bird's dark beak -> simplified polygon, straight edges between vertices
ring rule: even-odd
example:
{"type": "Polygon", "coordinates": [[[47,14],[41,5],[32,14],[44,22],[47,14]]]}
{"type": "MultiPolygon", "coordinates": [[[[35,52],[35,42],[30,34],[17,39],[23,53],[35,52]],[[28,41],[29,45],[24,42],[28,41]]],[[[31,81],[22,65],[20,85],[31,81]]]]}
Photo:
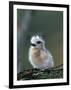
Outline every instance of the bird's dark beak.
{"type": "Polygon", "coordinates": [[[35,44],[31,43],[31,46],[37,46],[35,44]]]}

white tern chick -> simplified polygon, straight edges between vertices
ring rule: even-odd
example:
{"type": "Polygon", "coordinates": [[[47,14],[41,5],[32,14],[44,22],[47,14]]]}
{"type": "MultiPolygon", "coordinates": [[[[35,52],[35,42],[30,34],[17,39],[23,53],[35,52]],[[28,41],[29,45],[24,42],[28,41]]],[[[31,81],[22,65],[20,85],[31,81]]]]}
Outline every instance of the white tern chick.
{"type": "Polygon", "coordinates": [[[41,37],[37,35],[38,36],[34,36],[32,37],[30,43],[31,41],[31,45],[29,49],[29,60],[31,64],[33,67],[33,68],[42,69],[48,69],[53,67],[54,65],[54,63],[53,58],[51,54],[45,47],[45,42],[41,37]]]}

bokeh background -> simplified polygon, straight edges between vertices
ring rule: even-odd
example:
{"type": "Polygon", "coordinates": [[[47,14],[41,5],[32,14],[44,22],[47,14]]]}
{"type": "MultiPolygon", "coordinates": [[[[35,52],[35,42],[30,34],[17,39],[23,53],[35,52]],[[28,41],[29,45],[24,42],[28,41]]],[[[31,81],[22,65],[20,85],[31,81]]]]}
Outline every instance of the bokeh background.
{"type": "Polygon", "coordinates": [[[51,53],[54,59],[54,62],[55,66],[62,64],[63,64],[63,11],[55,11],[35,10],[17,9],[17,73],[18,73],[24,70],[25,69],[33,68],[29,62],[28,57],[29,50],[30,44],[30,39],[33,35],[37,35],[37,34],[42,36],[46,43],[46,47],[51,53]]]}

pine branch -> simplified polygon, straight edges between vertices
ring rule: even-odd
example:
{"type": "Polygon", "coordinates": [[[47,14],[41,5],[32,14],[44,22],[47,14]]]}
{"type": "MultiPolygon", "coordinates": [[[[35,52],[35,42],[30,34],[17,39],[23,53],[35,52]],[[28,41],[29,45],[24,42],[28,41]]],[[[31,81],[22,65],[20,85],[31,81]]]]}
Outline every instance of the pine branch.
{"type": "Polygon", "coordinates": [[[62,78],[63,76],[63,64],[62,64],[60,65],[59,65],[53,68],[49,69],[42,70],[38,69],[34,68],[36,69],[27,69],[22,72],[18,73],[17,76],[18,81],[19,80],[24,79],[22,80],[26,80],[29,79],[27,80],[36,79],[42,79],[46,78],[44,79],[48,78],[46,79],[53,78],[62,78]]]}

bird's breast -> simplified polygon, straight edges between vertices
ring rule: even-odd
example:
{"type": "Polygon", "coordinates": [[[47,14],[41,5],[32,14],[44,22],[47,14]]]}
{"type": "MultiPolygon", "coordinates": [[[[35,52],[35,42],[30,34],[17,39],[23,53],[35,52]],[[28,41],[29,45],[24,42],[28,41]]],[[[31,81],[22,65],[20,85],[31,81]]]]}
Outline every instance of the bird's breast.
{"type": "Polygon", "coordinates": [[[32,59],[35,64],[43,64],[44,60],[48,59],[47,58],[47,54],[43,51],[36,48],[33,48],[31,51],[31,55],[32,59]]]}

